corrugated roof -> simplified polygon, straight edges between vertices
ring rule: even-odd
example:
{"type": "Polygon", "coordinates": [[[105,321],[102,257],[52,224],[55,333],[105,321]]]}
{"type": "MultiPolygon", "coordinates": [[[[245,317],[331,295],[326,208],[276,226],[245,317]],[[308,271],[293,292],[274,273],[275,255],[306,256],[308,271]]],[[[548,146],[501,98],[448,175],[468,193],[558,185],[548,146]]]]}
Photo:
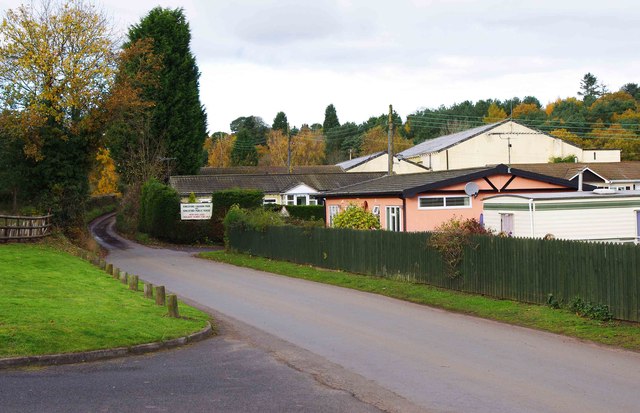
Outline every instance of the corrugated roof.
{"type": "Polygon", "coordinates": [[[387,152],[381,151],[375,153],[366,155],[336,164],[337,166],[346,171],[355,167],[368,161],[377,158],[387,152]]]}
{"type": "Polygon", "coordinates": [[[269,194],[282,193],[299,184],[305,184],[320,192],[327,191],[373,179],[382,176],[382,172],[356,173],[343,173],[313,174],[266,174],[254,175],[243,174],[235,175],[203,175],[181,176],[170,176],[169,184],[182,196],[192,193],[200,195],[206,195],[223,190],[236,188],[243,189],[257,189],[269,194]]]}
{"type": "Polygon", "coordinates": [[[414,157],[422,154],[438,152],[490,130],[508,121],[507,119],[496,123],[485,125],[448,135],[443,136],[436,138],[427,140],[419,144],[398,153],[398,154],[406,158],[409,157],[414,157]]]}
{"type": "MultiPolygon", "coordinates": [[[[272,174],[289,174],[287,166],[238,166],[236,167],[217,168],[209,167],[201,167],[199,173],[201,175],[230,175],[249,174],[253,175],[272,174]]],[[[311,165],[307,166],[292,166],[292,173],[300,174],[331,173],[341,173],[344,171],[339,166],[333,165],[311,165]]]]}

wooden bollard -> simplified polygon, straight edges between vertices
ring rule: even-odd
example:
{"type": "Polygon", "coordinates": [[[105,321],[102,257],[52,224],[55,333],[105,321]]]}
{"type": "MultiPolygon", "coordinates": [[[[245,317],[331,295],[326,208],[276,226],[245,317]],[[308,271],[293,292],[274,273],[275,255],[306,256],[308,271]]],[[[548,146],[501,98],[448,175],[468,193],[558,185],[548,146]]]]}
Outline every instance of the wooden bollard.
{"type": "Polygon", "coordinates": [[[165,286],[156,286],[155,289],[156,296],[155,298],[155,302],[157,305],[164,306],[166,302],[165,290],[165,286]]]}
{"type": "Polygon", "coordinates": [[[129,289],[133,291],[138,291],[138,287],[139,279],[137,275],[129,275],[128,282],[129,289]]]}
{"type": "Polygon", "coordinates": [[[150,299],[154,298],[153,297],[153,284],[146,282],[144,284],[144,297],[150,299]]]}
{"type": "Polygon", "coordinates": [[[123,284],[127,284],[128,283],[128,279],[129,275],[124,271],[120,271],[119,279],[123,284]]]}
{"type": "Polygon", "coordinates": [[[171,294],[167,295],[167,301],[168,313],[169,317],[178,318],[179,318],[178,304],[177,297],[175,294],[171,294]]]}
{"type": "Polygon", "coordinates": [[[99,264],[99,266],[101,270],[105,270],[107,265],[105,260],[100,259],[99,264]]]}
{"type": "Polygon", "coordinates": [[[113,278],[119,279],[120,271],[121,270],[117,267],[113,267],[113,270],[111,276],[112,274],[113,278]]]}
{"type": "Polygon", "coordinates": [[[108,262],[105,266],[105,272],[110,275],[112,275],[113,269],[113,264],[109,263],[108,262]]]}

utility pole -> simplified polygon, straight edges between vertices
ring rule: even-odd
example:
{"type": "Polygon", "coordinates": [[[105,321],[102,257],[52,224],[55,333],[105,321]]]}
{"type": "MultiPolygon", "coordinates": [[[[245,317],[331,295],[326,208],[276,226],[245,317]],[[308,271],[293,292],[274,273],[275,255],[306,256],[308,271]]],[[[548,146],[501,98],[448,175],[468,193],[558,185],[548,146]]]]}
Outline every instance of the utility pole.
{"type": "Polygon", "coordinates": [[[287,135],[288,143],[287,162],[287,170],[290,175],[292,173],[291,160],[291,135],[288,125],[287,128],[287,135]]]}
{"type": "Polygon", "coordinates": [[[388,175],[393,175],[393,133],[392,110],[392,106],[390,103],[389,107],[388,124],[388,175]]]}

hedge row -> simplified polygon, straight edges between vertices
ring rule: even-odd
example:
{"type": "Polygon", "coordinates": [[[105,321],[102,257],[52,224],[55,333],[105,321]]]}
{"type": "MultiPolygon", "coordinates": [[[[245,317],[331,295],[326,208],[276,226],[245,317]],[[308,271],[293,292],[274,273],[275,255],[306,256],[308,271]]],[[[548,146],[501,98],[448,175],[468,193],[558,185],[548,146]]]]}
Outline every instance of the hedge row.
{"type": "Polygon", "coordinates": [[[212,198],[212,205],[213,212],[211,220],[185,221],[180,220],[180,195],[172,188],[152,179],[143,186],[141,196],[138,226],[139,231],[150,235],[155,238],[175,243],[222,242],[224,235],[224,228],[222,224],[222,220],[231,206],[237,204],[245,208],[256,208],[262,204],[263,192],[251,190],[228,190],[215,193],[212,198]]]}

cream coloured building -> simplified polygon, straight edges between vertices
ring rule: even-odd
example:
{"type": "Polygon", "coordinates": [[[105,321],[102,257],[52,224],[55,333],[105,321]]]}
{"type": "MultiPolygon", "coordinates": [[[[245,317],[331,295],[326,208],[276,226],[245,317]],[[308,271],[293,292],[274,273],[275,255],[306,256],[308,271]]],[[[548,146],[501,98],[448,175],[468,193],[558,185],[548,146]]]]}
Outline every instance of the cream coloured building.
{"type": "MultiPolygon", "coordinates": [[[[481,126],[464,131],[428,140],[396,154],[398,161],[408,161],[407,165],[419,165],[431,171],[451,170],[499,164],[521,164],[548,163],[551,157],[566,157],[574,154],[579,162],[597,163],[602,162],[620,162],[620,150],[607,150],[585,149],[540,131],[523,125],[514,120],[505,120],[500,122],[481,126]]],[[[349,171],[386,171],[387,167],[381,156],[374,156],[350,169],[344,168],[349,171]]],[[[394,167],[394,171],[399,174],[416,172],[416,169],[394,167]]]]}

